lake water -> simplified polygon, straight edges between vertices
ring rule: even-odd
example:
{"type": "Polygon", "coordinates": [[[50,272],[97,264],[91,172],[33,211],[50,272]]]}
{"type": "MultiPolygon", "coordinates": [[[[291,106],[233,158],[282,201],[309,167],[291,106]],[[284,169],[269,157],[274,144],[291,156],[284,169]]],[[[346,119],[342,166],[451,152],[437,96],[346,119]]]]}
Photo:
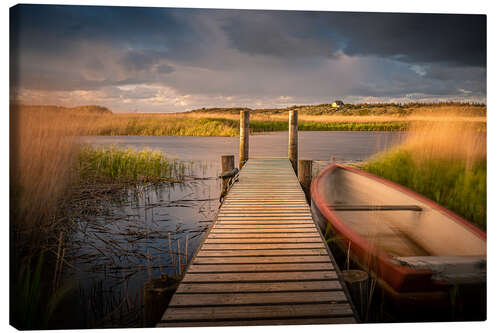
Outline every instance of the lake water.
{"type": "MultiPolygon", "coordinates": [[[[328,160],[334,155],[337,161],[358,161],[363,160],[374,154],[387,148],[400,141],[403,134],[399,132],[381,132],[303,131],[299,131],[299,159],[328,160]]],[[[235,155],[235,159],[238,160],[239,146],[239,137],[193,137],[173,136],[169,137],[117,136],[106,137],[98,136],[96,137],[85,137],[83,141],[95,145],[110,145],[123,146],[138,149],[143,149],[147,148],[164,152],[171,156],[184,160],[219,161],[221,155],[235,155]]],[[[288,148],[288,132],[273,132],[250,136],[249,147],[249,157],[276,157],[287,156],[288,148]]]]}
{"type": "MultiPolygon", "coordinates": [[[[185,183],[143,188],[133,191],[120,200],[105,203],[107,212],[76,223],[77,227],[68,253],[73,269],[67,270],[65,280],[77,283],[78,292],[72,305],[71,327],[127,327],[140,326],[142,318],[142,296],[144,283],[163,274],[172,275],[181,275],[210,225],[219,207],[220,183],[216,176],[220,173],[220,155],[234,155],[237,165],[239,148],[239,137],[166,137],[116,136],[112,137],[83,137],[82,142],[96,146],[112,146],[156,150],[184,161],[192,162],[191,175],[185,183]]],[[[333,155],[338,162],[354,162],[363,160],[400,142],[403,134],[397,132],[299,132],[299,159],[314,159],[315,170],[320,169],[333,155]]],[[[250,157],[274,157],[287,156],[288,146],[288,132],[274,132],[250,136],[250,157]]]]}

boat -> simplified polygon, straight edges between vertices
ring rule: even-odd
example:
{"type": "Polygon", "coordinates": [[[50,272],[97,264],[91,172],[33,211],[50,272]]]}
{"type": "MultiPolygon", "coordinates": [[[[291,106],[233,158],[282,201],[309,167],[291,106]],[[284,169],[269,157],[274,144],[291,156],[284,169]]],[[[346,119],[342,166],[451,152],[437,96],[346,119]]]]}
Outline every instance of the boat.
{"type": "Polygon", "coordinates": [[[349,166],[332,163],[324,168],[313,180],[311,186],[311,209],[315,220],[324,233],[329,227],[333,232],[335,243],[347,256],[371,275],[382,289],[395,301],[397,306],[449,302],[450,298],[449,292],[451,287],[458,285],[486,285],[486,233],[461,217],[431,200],[405,187],[383,178],[349,166]]]}

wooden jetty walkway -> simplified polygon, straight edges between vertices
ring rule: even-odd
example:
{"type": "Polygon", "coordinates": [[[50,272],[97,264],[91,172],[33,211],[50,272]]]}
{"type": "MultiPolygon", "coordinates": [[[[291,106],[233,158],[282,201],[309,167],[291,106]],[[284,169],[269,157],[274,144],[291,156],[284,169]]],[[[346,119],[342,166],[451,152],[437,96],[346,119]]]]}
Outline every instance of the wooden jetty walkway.
{"type": "Polygon", "coordinates": [[[160,322],[158,327],[195,326],[260,325],[350,323],[356,322],[344,283],[339,278],[339,271],[319,230],[313,220],[304,194],[288,158],[262,158],[248,160],[240,172],[239,178],[226,197],[213,225],[194,257],[160,322]]]}

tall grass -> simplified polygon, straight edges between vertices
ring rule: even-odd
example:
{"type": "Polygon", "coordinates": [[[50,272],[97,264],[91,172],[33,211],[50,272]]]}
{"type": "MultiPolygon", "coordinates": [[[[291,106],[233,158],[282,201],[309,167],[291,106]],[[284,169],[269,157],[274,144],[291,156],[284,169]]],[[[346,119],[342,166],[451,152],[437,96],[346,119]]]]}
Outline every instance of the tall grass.
{"type": "Polygon", "coordinates": [[[78,136],[93,134],[100,117],[107,117],[106,113],[96,115],[88,110],[69,112],[59,110],[31,109],[20,109],[15,107],[10,109],[11,129],[10,146],[10,236],[11,320],[20,328],[43,328],[48,322],[53,310],[62,297],[66,288],[52,287],[53,277],[50,272],[59,272],[62,265],[59,261],[60,232],[71,230],[65,208],[70,207],[75,189],[89,183],[109,182],[136,182],[168,180],[173,181],[181,180],[186,166],[178,161],[171,160],[155,152],[136,152],[129,150],[92,150],[88,148],[83,149],[78,143],[78,136]],[[45,309],[43,316],[39,316],[38,309],[45,309]],[[46,254],[42,263],[42,253],[46,254]]]}
{"type": "Polygon", "coordinates": [[[366,163],[363,168],[368,171],[408,187],[439,203],[469,220],[481,228],[486,230],[486,135],[471,124],[456,122],[426,122],[412,125],[404,142],[399,146],[387,152],[377,155],[366,163]]]}
{"type": "Polygon", "coordinates": [[[13,249],[17,251],[31,247],[39,249],[45,245],[50,238],[57,240],[57,209],[61,200],[67,196],[68,185],[75,179],[71,169],[78,157],[78,149],[75,143],[76,134],[83,133],[81,125],[70,121],[70,117],[61,117],[58,113],[50,112],[27,111],[11,110],[10,185],[11,218],[12,234],[18,246],[13,249]]]}
{"type": "MultiPolygon", "coordinates": [[[[298,129],[301,131],[398,131],[406,129],[409,123],[404,122],[326,122],[304,121],[298,121],[298,129]]],[[[250,128],[252,132],[286,131],[288,130],[289,121],[263,120],[250,121],[250,128]]]]}
{"type": "Polygon", "coordinates": [[[173,159],[169,158],[161,152],[146,150],[139,151],[132,149],[124,149],[116,147],[106,148],[94,148],[87,146],[80,151],[79,158],[79,177],[81,182],[118,183],[157,182],[161,181],[178,182],[183,180],[184,175],[186,168],[186,163],[173,159]]]}
{"type": "Polygon", "coordinates": [[[89,117],[88,121],[92,126],[91,134],[98,135],[107,135],[111,136],[122,135],[155,136],[235,136],[239,135],[238,123],[234,120],[219,118],[220,119],[210,118],[192,118],[164,115],[107,115],[98,117],[89,117]]]}

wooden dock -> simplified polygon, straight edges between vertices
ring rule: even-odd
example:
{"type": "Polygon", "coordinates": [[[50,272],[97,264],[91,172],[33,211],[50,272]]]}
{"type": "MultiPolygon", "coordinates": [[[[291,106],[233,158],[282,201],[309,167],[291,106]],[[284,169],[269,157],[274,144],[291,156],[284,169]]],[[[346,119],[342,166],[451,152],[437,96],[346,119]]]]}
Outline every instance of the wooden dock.
{"type": "Polygon", "coordinates": [[[267,325],[352,323],[356,321],[343,281],[339,280],[339,272],[318,228],[312,219],[308,204],[288,158],[264,158],[249,160],[240,172],[238,181],[229,192],[212,227],[194,257],[185,275],[162,318],[158,327],[189,326],[267,325]]]}

